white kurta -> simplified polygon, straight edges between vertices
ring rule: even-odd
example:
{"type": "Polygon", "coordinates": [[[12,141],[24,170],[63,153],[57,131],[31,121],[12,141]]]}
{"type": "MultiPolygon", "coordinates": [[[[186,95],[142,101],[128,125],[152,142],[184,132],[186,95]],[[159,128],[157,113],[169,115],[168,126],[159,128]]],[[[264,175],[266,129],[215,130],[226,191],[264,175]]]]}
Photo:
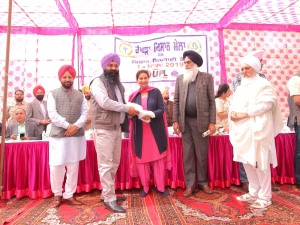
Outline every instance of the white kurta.
{"type": "MultiPolygon", "coordinates": [[[[49,166],[55,166],[62,165],[69,162],[77,162],[86,158],[86,140],[84,135],[79,137],[71,137],[57,138],[49,137],[49,166]]],[[[64,118],[57,113],[56,104],[55,100],[51,92],[50,92],[48,96],[47,105],[49,117],[54,124],[59,127],[66,129],[70,124],[66,120],[66,118],[64,118]]],[[[85,98],[82,102],[81,111],[81,117],[73,124],[81,128],[84,126],[88,116],[88,106],[85,98]]]]}
{"type": "Polygon", "coordinates": [[[283,126],[280,109],[276,94],[268,80],[262,78],[257,75],[251,82],[243,84],[237,88],[229,107],[229,130],[230,140],[233,146],[234,152],[234,161],[238,161],[245,164],[249,164],[260,170],[265,171],[269,165],[268,161],[273,164],[273,168],[277,166],[276,152],[274,138],[281,130],[283,126]],[[232,111],[242,113],[248,113],[250,117],[234,122],[230,120],[230,115],[232,111]]]}

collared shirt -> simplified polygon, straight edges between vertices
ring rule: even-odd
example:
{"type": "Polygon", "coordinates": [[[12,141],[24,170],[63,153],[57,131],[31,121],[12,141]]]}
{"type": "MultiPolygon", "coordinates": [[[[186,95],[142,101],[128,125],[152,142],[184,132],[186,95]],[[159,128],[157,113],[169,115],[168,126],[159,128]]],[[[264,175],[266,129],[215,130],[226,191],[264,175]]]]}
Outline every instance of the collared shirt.
{"type": "Polygon", "coordinates": [[[38,102],[43,113],[44,119],[46,119],[46,109],[45,111],[44,101],[38,101],[38,102]]]}
{"type": "Polygon", "coordinates": [[[7,125],[10,124],[16,123],[17,121],[15,119],[15,111],[19,108],[21,108],[25,110],[26,112],[28,103],[23,101],[21,104],[19,104],[15,103],[15,105],[9,106],[7,110],[7,114],[6,117],[7,121],[7,125]]]}
{"type": "Polygon", "coordinates": [[[18,123],[18,133],[16,134],[25,134],[26,132],[25,125],[26,127],[26,122],[23,123],[25,124],[22,124],[18,123]]]}

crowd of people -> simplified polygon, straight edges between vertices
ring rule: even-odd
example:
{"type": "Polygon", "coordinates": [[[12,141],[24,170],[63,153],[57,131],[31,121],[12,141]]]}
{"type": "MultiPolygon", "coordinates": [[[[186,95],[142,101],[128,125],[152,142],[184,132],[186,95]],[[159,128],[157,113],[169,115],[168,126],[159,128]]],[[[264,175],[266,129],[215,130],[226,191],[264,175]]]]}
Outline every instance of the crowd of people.
{"type": "MultiPolygon", "coordinates": [[[[40,140],[50,123],[51,127],[49,142],[49,159],[51,188],[54,195],[54,207],[58,207],[62,201],[77,205],[84,204],[73,196],[77,185],[79,161],[86,158],[86,146],[85,131],[91,129],[97,155],[98,167],[102,187],[101,198],[105,207],[114,212],[122,213],[126,210],[117,202],[126,200],[125,196],[115,195],[115,176],[120,163],[122,132],[129,132],[130,166],[131,177],[139,177],[142,185],[141,197],[146,197],[149,192],[151,178],[153,177],[158,193],[167,197],[169,193],[165,186],[165,175],[171,168],[171,154],[168,135],[168,127],[173,127],[174,134],[182,136],[183,154],[183,162],[186,188],[183,193],[183,197],[188,198],[193,195],[198,188],[211,195],[214,191],[208,186],[207,171],[207,161],[209,136],[202,133],[213,135],[221,132],[229,135],[234,153],[233,160],[240,163],[240,178],[246,193],[238,197],[237,200],[251,202],[253,208],[265,208],[271,204],[272,192],[279,188],[271,185],[270,165],[277,167],[275,143],[274,138],[282,129],[283,125],[279,103],[274,89],[265,75],[261,74],[263,51],[254,51],[242,58],[240,65],[241,71],[233,80],[233,95],[228,84],[222,83],[215,94],[213,76],[199,70],[203,63],[201,55],[189,49],[183,53],[185,71],[176,78],[174,97],[174,101],[169,101],[170,95],[169,90],[162,90],[149,86],[149,70],[139,70],[136,74],[136,79],[139,89],[132,93],[128,100],[124,98],[125,89],[120,80],[119,68],[121,61],[117,54],[111,53],[104,56],[101,61],[103,73],[79,91],[73,88],[73,84],[76,73],[74,67],[67,65],[62,66],[57,73],[62,86],[49,92],[47,102],[44,100],[45,90],[40,84],[33,89],[33,93],[36,98],[30,103],[24,102],[24,93],[21,89],[15,92],[15,104],[7,109],[7,121],[6,138],[14,140],[40,140]]],[[[300,187],[300,74],[295,74],[288,82],[290,112],[289,123],[295,127],[296,134],[295,169],[297,187],[300,187]]]]}

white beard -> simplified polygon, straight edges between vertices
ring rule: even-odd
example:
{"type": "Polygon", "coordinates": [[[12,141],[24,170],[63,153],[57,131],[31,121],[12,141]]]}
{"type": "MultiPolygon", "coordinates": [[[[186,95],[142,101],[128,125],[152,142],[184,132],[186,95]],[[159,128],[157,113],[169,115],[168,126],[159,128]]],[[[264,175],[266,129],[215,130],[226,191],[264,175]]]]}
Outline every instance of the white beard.
{"type": "Polygon", "coordinates": [[[189,83],[190,83],[196,80],[196,76],[197,76],[199,69],[198,71],[198,67],[195,63],[191,68],[187,69],[185,69],[185,71],[183,75],[183,80],[186,84],[186,82],[189,83]]]}
{"type": "Polygon", "coordinates": [[[252,77],[243,77],[242,80],[241,85],[244,86],[252,82],[258,78],[260,76],[257,74],[252,77]]]}

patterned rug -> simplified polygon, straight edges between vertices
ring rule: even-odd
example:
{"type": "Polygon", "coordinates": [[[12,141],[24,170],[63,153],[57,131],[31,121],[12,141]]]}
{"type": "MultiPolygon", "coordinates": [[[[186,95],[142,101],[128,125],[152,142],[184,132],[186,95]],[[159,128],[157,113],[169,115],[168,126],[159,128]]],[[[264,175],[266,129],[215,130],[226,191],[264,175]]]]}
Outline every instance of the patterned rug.
{"type": "Polygon", "coordinates": [[[104,208],[103,204],[100,200],[100,191],[94,190],[93,192],[77,195],[78,199],[85,203],[81,206],[75,206],[67,204],[63,204],[57,209],[52,207],[53,198],[32,200],[28,198],[4,200],[0,201],[0,224],[62,224],[66,225],[81,224],[91,225],[110,224],[127,224],[152,225],[168,224],[172,225],[193,224],[300,224],[300,190],[294,185],[282,185],[279,192],[273,192],[272,205],[265,209],[251,209],[249,203],[236,201],[236,197],[245,193],[240,187],[235,186],[225,189],[215,188],[213,195],[209,195],[200,190],[189,199],[182,197],[183,189],[168,189],[171,196],[165,197],[158,193],[154,187],[151,189],[149,194],[144,198],[139,197],[140,190],[136,189],[128,190],[121,193],[128,198],[120,205],[126,209],[126,214],[113,213],[104,208]]]}

